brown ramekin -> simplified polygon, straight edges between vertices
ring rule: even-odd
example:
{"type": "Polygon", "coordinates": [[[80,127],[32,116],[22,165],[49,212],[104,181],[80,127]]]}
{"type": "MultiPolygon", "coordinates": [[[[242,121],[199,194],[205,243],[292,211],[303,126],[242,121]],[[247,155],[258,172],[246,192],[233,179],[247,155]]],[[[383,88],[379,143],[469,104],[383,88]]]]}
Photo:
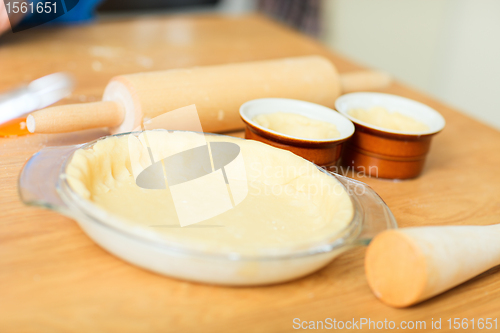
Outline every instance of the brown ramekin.
{"type": "Polygon", "coordinates": [[[276,98],[264,98],[250,101],[242,105],[240,109],[240,116],[246,125],[245,138],[262,142],[273,146],[279,148],[288,150],[320,166],[327,168],[333,168],[339,165],[341,155],[344,144],[354,133],[354,126],[351,121],[339,113],[329,108],[316,104],[299,100],[276,98]],[[275,112],[285,112],[303,115],[318,120],[334,123],[342,136],[331,139],[316,140],[292,136],[284,134],[268,129],[253,122],[253,118],[261,114],[271,113],[275,112]]]}
{"type": "Polygon", "coordinates": [[[436,111],[425,105],[415,101],[398,96],[378,93],[355,93],[342,96],[336,100],[336,109],[350,119],[355,124],[356,130],[351,139],[346,143],[342,158],[342,163],[345,168],[352,168],[353,171],[376,177],[392,179],[408,179],[418,177],[422,172],[431,143],[432,137],[443,129],[445,124],[444,118],[436,111]],[[368,109],[375,106],[383,107],[391,111],[398,111],[424,123],[430,128],[427,132],[405,132],[385,129],[365,123],[349,115],[349,110],[356,108],[368,109]]]}

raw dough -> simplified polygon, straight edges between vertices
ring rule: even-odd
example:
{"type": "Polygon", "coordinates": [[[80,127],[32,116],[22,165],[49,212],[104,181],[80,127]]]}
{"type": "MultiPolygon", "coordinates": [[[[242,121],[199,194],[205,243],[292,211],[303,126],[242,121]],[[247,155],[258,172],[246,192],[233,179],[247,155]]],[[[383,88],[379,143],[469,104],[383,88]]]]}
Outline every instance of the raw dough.
{"type": "Polygon", "coordinates": [[[91,148],[76,151],[66,170],[66,176],[71,188],[83,199],[90,202],[111,215],[119,218],[120,223],[152,232],[162,240],[180,247],[215,253],[234,253],[238,255],[251,255],[277,253],[310,248],[332,239],[351,222],[354,212],[350,198],[343,186],[335,179],[318,170],[315,165],[287,151],[275,148],[259,142],[222,136],[205,135],[192,132],[171,132],[154,130],[137,135],[110,137],[98,142],[91,148]],[[233,142],[239,145],[244,162],[248,187],[248,195],[232,209],[210,219],[185,227],[180,226],[170,190],[154,190],[142,188],[137,185],[133,174],[137,175],[137,168],[145,169],[150,163],[147,145],[153,148],[153,155],[169,156],[189,149],[201,139],[211,142],[233,142]],[[129,145],[133,145],[134,154],[129,154],[129,145]]]}
{"type": "Polygon", "coordinates": [[[386,109],[382,107],[373,107],[367,110],[365,109],[353,109],[349,110],[348,114],[366,123],[387,129],[408,132],[419,132],[428,131],[429,127],[425,124],[410,117],[397,112],[390,112],[386,109]]]}
{"type": "Polygon", "coordinates": [[[298,137],[310,139],[327,139],[340,137],[340,134],[334,124],[309,118],[298,114],[281,112],[277,112],[275,113],[257,115],[253,120],[254,122],[264,127],[277,132],[298,137]]]}

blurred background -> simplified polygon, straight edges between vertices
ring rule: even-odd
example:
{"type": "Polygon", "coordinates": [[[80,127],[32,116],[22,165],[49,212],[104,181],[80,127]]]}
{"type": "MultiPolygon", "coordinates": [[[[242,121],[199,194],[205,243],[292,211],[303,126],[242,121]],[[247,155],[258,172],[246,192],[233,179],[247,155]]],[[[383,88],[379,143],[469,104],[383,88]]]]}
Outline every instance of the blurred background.
{"type": "Polygon", "coordinates": [[[500,1],[492,0],[324,0],[322,14],[323,29],[321,35],[322,40],[329,46],[363,64],[386,70],[402,81],[438,98],[480,120],[500,129],[500,1]]]}
{"type": "Polygon", "coordinates": [[[171,11],[212,11],[235,15],[259,11],[319,39],[332,49],[364,65],[388,71],[398,79],[463,111],[475,118],[500,129],[500,1],[496,0],[219,0],[106,0],[98,11],[103,15],[110,15],[113,11],[125,14],[127,10],[151,10],[145,7],[152,5],[171,11]]]}
{"type": "MultiPolygon", "coordinates": [[[[259,12],[272,17],[319,40],[340,54],[345,55],[363,65],[387,71],[394,75],[397,79],[439,99],[483,122],[500,129],[500,1],[496,0],[140,0],[80,0],[73,13],[77,16],[85,12],[90,3],[98,18],[123,17],[141,15],[185,14],[196,13],[219,13],[229,15],[240,15],[259,12]]],[[[88,21],[90,16],[72,17],[65,15],[59,19],[88,21]]]]}

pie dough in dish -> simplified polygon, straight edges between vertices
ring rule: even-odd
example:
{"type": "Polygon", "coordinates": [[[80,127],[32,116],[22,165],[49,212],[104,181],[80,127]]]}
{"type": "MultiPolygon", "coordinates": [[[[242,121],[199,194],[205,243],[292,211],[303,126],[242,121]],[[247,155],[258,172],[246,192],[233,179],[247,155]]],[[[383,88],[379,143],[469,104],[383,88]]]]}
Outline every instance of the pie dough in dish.
{"type": "Polygon", "coordinates": [[[398,226],[390,209],[370,187],[356,180],[330,173],[289,152],[260,143],[220,135],[156,130],[115,135],[84,144],[44,148],[30,158],[21,171],[19,178],[19,196],[25,204],[52,209],[73,219],[94,242],[112,254],[134,265],[164,275],[190,281],[235,286],[250,286],[279,283],[305,276],[322,268],[343,252],[356,246],[366,245],[378,232],[398,226]],[[207,156],[209,146],[211,155],[207,164],[197,170],[193,152],[205,151],[207,156]],[[155,172],[163,177],[147,178],[155,172]]]}
{"type": "MultiPolygon", "coordinates": [[[[354,215],[353,204],[343,185],[334,178],[321,171],[313,164],[285,150],[278,149],[256,141],[190,132],[171,132],[155,130],[141,133],[109,137],[97,142],[91,148],[77,150],[66,168],[65,176],[73,192],[85,201],[87,206],[111,217],[104,222],[119,228],[134,232],[146,238],[172,246],[208,254],[231,255],[236,258],[262,256],[273,254],[291,254],[327,244],[349,225],[354,215]],[[205,211],[214,207],[210,200],[225,201],[224,190],[229,194],[230,205],[213,216],[182,227],[182,208],[169,176],[164,174],[165,188],[157,189],[144,188],[138,185],[138,175],[152,164],[151,157],[155,161],[163,160],[163,171],[168,170],[167,158],[199,146],[207,142],[212,151],[212,164],[207,176],[214,177],[204,188],[195,182],[193,195],[201,198],[196,206],[187,211],[205,211]],[[223,186],[216,182],[214,163],[214,144],[218,142],[228,142],[238,146],[242,164],[232,172],[226,167],[223,186]],[[210,193],[211,199],[203,199],[203,193],[210,193]],[[238,192],[242,187],[246,190],[238,192]]],[[[187,156],[183,162],[191,163],[187,156]]],[[[200,181],[200,177],[191,181],[200,181]]],[[[179,185],[187,185],[188,181],[179,185]]]]}

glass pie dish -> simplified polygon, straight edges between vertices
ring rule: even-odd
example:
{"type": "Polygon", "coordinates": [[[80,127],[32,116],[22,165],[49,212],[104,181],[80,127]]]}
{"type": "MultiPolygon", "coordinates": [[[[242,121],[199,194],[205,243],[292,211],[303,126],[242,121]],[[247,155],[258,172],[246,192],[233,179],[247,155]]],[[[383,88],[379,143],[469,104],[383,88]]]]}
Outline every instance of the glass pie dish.
{"type": "MultiPolygon", "coordinates": [[[[227,285],[260,285],[277,283],[287,281],[307,275],[325,266],[341,253],[355,246],[366,245],[379,232],[392,228],[397,228],[397,224],[390,210],[381,198],[368,186],[361,182],[329,172],[317,166],[319,171],[339,182],[348,195],[353,207],[354,213],[349,223],[340,231],[311,247],[291,250],[287,252],[274,252],[252,255],[241,254],[229,251],[213,253],[173,243],[156,236],[154,232],[140,227],[132,227],[123,222],[122,218],[109,212],[92,202],[81,197],[69,184],[66,171],[76,151],[91,148],[106,137],[89,143],[79,145],[45,148],[31,157],[22,170],[19,179],[19,196],[25,204],[48,208],[74,219],[91,239],[106,250],[120,258],[135,265],[158,273],[176,278],[205,283],[227,285]]],[[[142,132],[133,132],[113,136],[133,135],[137,136],[142,132]]],[[[215,134],[204,134],[208,136],[225,137],[215,134]]]]}

